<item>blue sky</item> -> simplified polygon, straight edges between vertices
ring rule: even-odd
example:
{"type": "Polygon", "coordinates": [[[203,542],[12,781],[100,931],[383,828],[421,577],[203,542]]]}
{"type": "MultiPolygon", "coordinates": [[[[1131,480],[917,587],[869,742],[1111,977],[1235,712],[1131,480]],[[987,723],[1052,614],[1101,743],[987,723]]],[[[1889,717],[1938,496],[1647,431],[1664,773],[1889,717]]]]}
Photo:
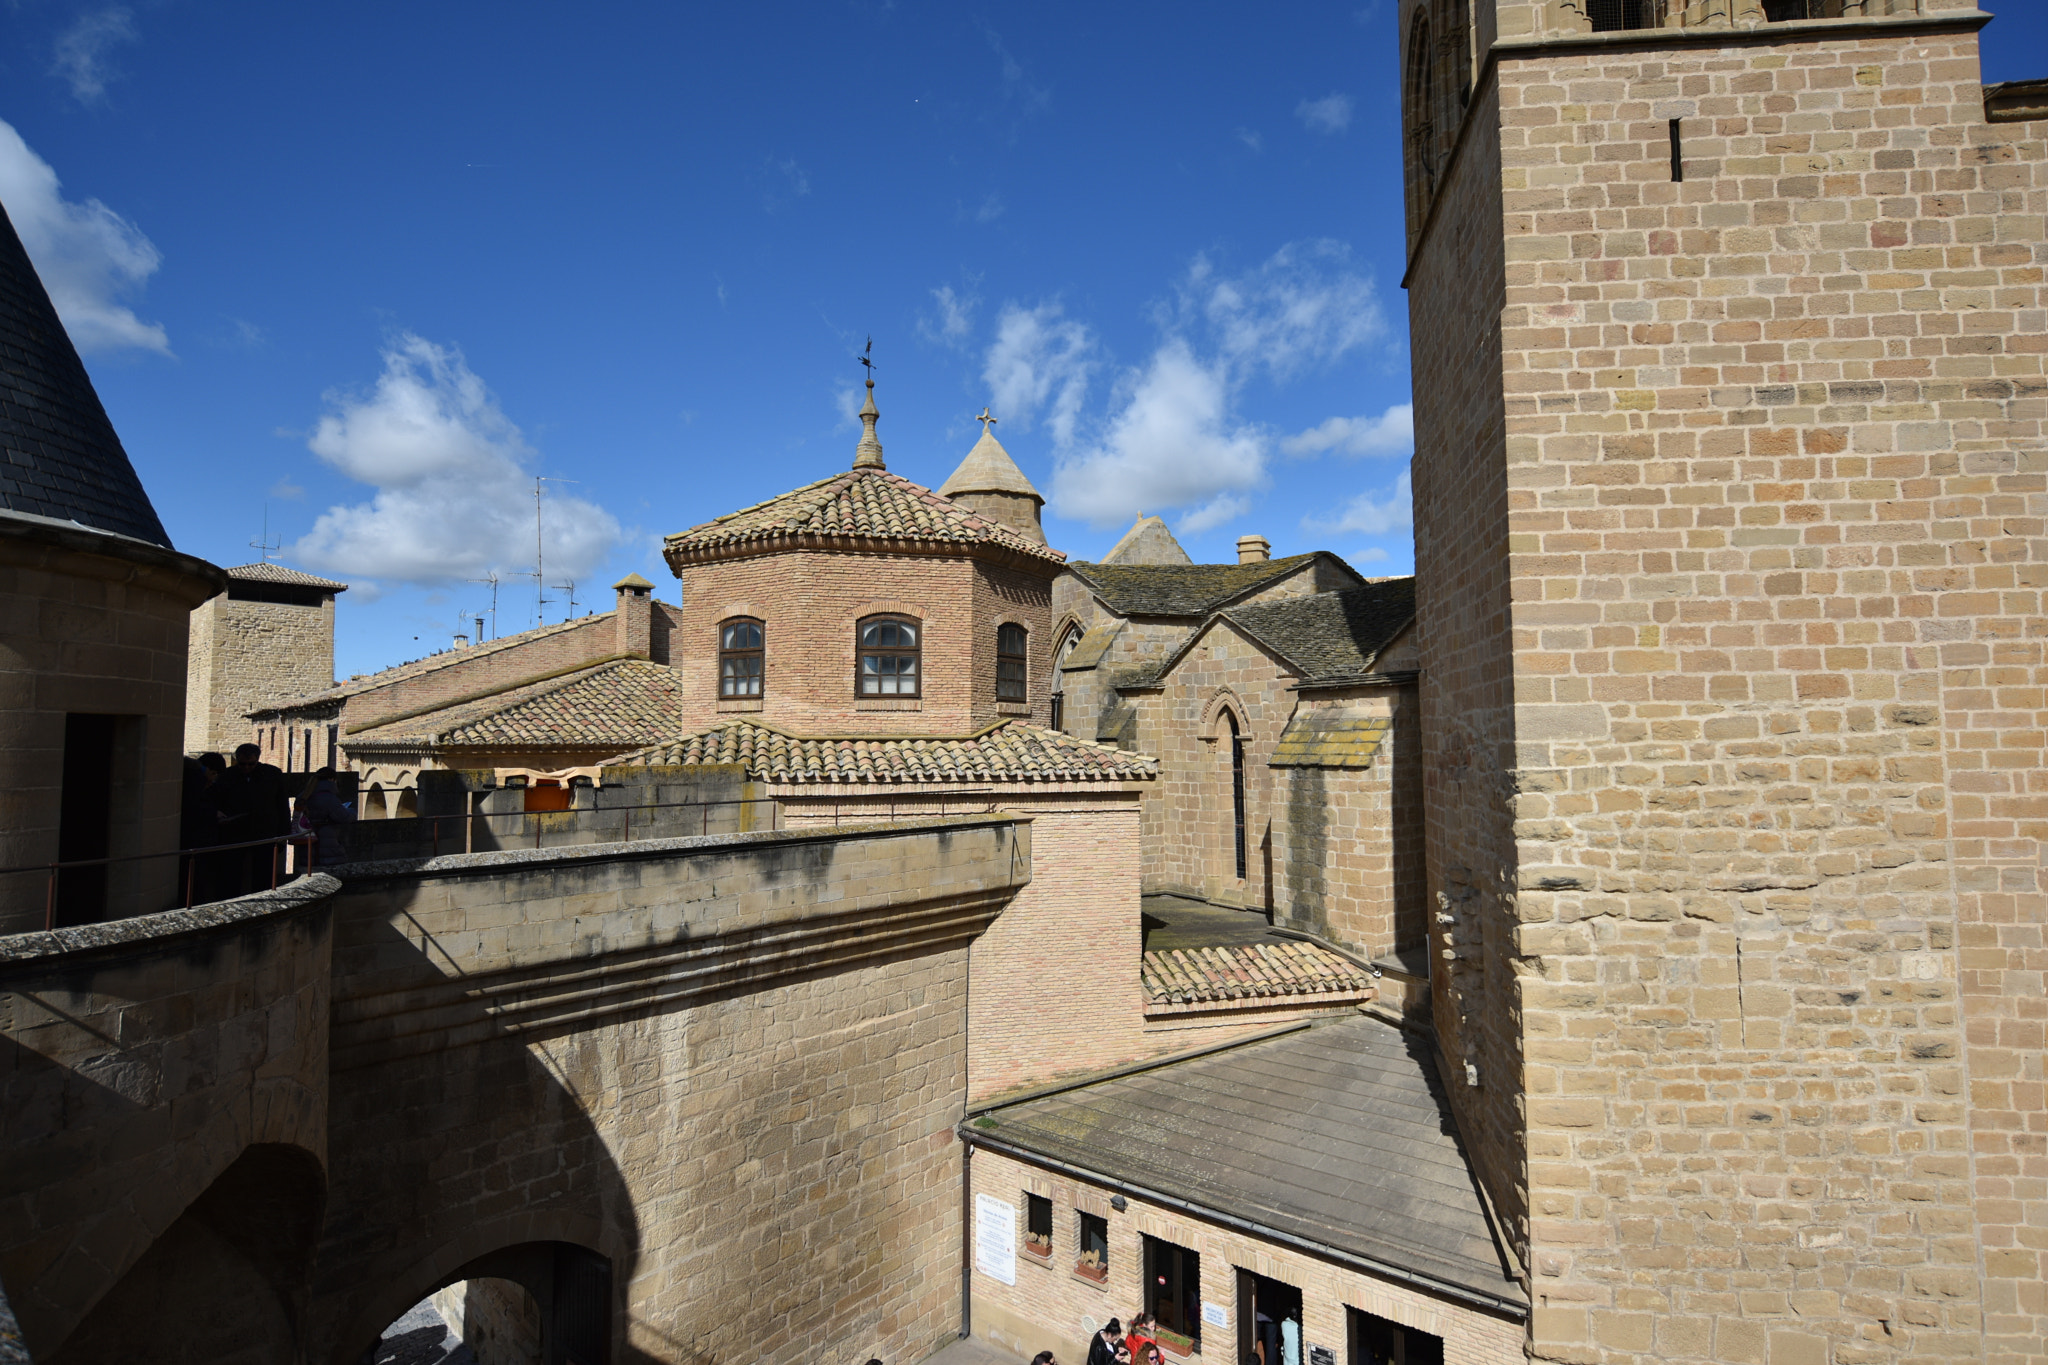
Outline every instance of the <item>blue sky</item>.
{"type": "MultiPolygon", "coordinates": [[[[1330,547],[1369,572],[1406,572],[1407,367],[1393,3],[971,6],[909,3],[710,6],[75,4],[16,0],[0,20],[0,194],[38,258],[133,459],[178,547],[225,565],[252,561],[265,520],[285,562],[344,578],[336,665],[345,676],[429,653],[491,601],[474,579],[498,572],[501,634],[534,621],[533,476],[544,475],[548,614],[607,607],[611,581],[637,570],[676,598],[658,538],[846,468],[857,436],[858,351],[872,334],[889,467],[935,487],[969,449],[987,403],[1006,446],[1049,498],[1048,537],[1075,558],[1099,557],[1139,511],[1165,515],[1197,559],[1232,559],[1238,534],[1264,533],[1279,553],[1330,547]]],[[[1987,80],[2048,72],[2048,24],[2037,6],[2013,6],[1986,34],[1987,80]]]]}

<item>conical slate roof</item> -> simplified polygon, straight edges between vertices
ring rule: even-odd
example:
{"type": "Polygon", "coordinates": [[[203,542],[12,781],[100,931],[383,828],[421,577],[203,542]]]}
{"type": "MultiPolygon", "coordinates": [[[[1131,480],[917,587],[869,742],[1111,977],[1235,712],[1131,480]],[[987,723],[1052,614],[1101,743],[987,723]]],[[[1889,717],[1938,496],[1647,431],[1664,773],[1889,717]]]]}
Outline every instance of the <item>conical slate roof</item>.
{"type": "Polygon", "coordinates": [[[0,205],[0,508],[76,523],[169,547],[170,541],[9,218],[0,205]]]}
{"type": "Polygon", "coordinates": [[[982,435],[959,466],[939,489],[940,495],[949,498],[969,493],[1000,492],[1030,496],[1043,502],[1043,498],[992,434],[992,430],[984,425],[982,435]]]}

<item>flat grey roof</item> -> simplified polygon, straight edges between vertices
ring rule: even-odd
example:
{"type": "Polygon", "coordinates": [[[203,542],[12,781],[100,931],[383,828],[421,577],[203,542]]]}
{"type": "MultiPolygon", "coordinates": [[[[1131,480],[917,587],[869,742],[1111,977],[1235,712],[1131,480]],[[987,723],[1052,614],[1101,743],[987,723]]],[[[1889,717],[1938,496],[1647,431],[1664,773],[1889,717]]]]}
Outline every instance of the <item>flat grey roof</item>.
{"type": "Polygon", "coordinates": [[[1507,1276],[1459,1142],[1427,1044],[1389,1023],[1363,1015],[998,1107],[965,1125],[970,1140],[1038,1156],[1231,1218],[1250,1221],[1382,1267],[1415,1275],[1444,1292],[1462,1289],[1506,1311],[1526,1311],[1521,1285],[1507,1276]]]}

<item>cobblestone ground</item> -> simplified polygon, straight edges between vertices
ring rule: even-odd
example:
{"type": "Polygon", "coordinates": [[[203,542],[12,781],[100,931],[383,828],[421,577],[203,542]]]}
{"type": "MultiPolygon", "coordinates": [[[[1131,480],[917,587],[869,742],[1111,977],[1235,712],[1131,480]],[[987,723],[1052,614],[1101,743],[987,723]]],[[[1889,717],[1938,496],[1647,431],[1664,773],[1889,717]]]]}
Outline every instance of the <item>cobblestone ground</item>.
{"type": "Polygon", "coordinates": [[[372,1365],[476,1365],[471,1352],[448,1328],[430,1300],[421,1301],[386,1329],[376,1349],[368,1358],[372,1365]]]}

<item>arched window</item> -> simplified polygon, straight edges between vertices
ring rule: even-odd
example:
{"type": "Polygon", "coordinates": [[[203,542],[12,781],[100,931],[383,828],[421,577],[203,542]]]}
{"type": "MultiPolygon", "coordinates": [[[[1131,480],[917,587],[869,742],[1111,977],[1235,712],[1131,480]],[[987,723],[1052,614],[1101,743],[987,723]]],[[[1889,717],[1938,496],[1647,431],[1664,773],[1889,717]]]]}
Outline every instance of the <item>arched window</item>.
{"type": "Polygon", "coordinates": [[[1011,623],[999,625],[997,632],[997,670],[996,693],[998,701],[1023,702],[1028,698],[1027,671],[1027,632],[1023,626],[1011,623]]]}
{"type": "Polygon", "coordinates": [[[1588,0],[1587,13],[1593,31],[1613,31],[1657,28],[1661,25],[1662,0],[1588,0]]]}
{"type": "Polygon", "coordinates": [[[920,696],[921,623],[906,617],[887,616],[866,619],[858,624],[856,695],[862,697],[894,697],[915,698],[920,696]]]}
{"type": "Polygon", "coordinates": [[[1064,733],[1064,679],[1063,666],[1079,644],[1083,633],[1079,627],[1070,629],[1055,651],[1049,690],[1051,710],[1050,721],[1052,730],[1064,733]]]}
{"type": "Polygon", "coordinates": [[[1434,61],[1427,15],[1419,12],[1413,20],[1408,53],[1410,144],[1413,168],[1425,197],[1434,191],[1436,174],[1434,61]]]}
{"type": "Polygon", "coordinates": [[[1233,714],[1225,709],[1223,718],[1228,728],[1230,740],[1231,784],[1234,820],[1234,848],[1236,877],[1241,880],[1247,876],[1247,823],[1244,742],[1233,714]]]}
{"type": "Polygon", "coordinates": [[[747,618],[736,618],[720,624],[719,682],[720,699],[751,699],[763,696],[764,667],[764,628],[760,621],[747,618]]]}

